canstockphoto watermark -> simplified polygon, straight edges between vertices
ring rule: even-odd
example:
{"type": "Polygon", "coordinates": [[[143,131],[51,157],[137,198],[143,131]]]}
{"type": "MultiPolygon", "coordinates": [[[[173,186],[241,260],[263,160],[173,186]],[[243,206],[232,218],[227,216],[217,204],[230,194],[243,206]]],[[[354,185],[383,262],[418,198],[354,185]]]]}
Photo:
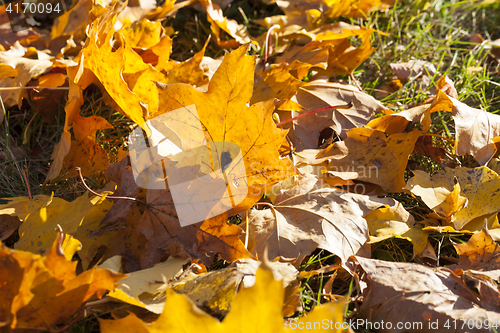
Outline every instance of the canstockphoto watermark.
{"type": "Polygon", "coordinates": [[[375,330],[389,330],[394,329],[403,330],[422,330],[424,327],[429,329],[428,323],[420,322],[395,322],[383,321],[372,322],[362,319],[351,320],[347,322],[342,322],[325,319],[318,321],[300,322],[295,318],[290,320],[288,325],[291,330],[338,330],[343,329],[345,330],[349,328],[356,330],[364,329],[375,330]]]}
{"type": "Polygon", "coordinates": [[[246,169],[240,147],[236,144],[228,142],[208,142],[195,105],[190,105],[166,113],[147,121],[144,126],[144,130],[138,126],[130,135],[129,140],[130,146],[129,151],[134,178],[137,185],[143,188],[154,190],[162,190],[169,188],[181,226],[185,226],[200,222],[228,211],[244,200],[248,193],[246,169]]]}

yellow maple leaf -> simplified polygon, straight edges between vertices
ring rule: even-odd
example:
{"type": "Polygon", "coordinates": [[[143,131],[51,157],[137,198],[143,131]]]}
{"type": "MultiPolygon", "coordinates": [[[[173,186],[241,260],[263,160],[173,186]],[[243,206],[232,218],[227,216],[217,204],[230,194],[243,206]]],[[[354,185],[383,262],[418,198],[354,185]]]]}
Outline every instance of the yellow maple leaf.
{"type": "Polygon", "coordinates": [[[63,324],[88,300],[101,298],[106,290],[113,290],[116,282],[125,276],[105,269],[91,269],[77,276],[75,272],[77,262],[68,260],[67,257],[71,258],[76,250],[75,242],[66,247],[60,241],[62,234],[60,234],[46,255],[42,256],[26,252],[9,249],[4,244],[0,244],[0,292],[2,296],[2,301],[0,307],[0,321],[3,326],[7,325],[11,328],[19,328],[45,330],[52,330],[55,325],[63,324]]]}
{"type": "Polygon", "coordinates": [[[284,289],[281,282],[274,279],[271,269],[262,264],[256,274],[256,281],[254,286],[241,290],[235,297],[232,303],[230,312],[221,322],[202,311],[194,305],[190,299],[167,288],[167,296],[163,312],[157,320],[150,324],[144,323],[132,313],[123,319],[109,320],[99,319],[102,333],[148,332],[152,333],[169,332],[195,332],[200,331],[212,333],[217,332],[236,332],[247,333],[254,332],[265,333],[294,332],[293,328],[310,327],[312,332],[319,332],[323,326],[318,329],[321,323],[328,323],[331,332],[350,332],[349,328],[342,328],[345,298],[338,301],[317,306],[309,315],[298,320],[292,320],[291,328],[285,328],[282,315],[282,310],[284,295],[284,289]]]}
{"type": "MultiPolygon", "coordinates": [[[[244,55],[248,47],[244,46],[225,56],[224,60],[210,81],[207,92],[203,93],[186,84],[159,85],[159,99],[161,107],[157,114],[152,114],[151,118],[183,108],[192,114],[197,111],[202,130],[196,133],[200,140],[209,144],[213,161],[208,160],[208,164],[219,164],[219,169],[226,167],[233,184],[244,184],[249,188],[246,197],[237,200],[229,214],[234,214],[250,208],[263,194],[266,188],[293,175],[294,171],[291,161],[287,159],[280,159],[278,151],[286,135],[286,131],[277,128],[272,118],[274,103],[270,101],[258,103],[248,106],[248,102],[252,96],[253,76],[255,65],[255,58],[244,55]],[[231,166],[223,166],[226,154],[231,166]],[[241,154],[237,154],[238,147],[241,154]],[[236,166],[239,171],[233,170],[236,166]]],[[[192,145],[193,133],[181,133],[181,121],[177,124],[168,125],[185,141],[192,145]]],[[[201,172],[208,173],[217,170],[217,165],[208,166],[201,165],[201,172]]],[[[232,196],[222,198],[232,202],[232,196]]]]}

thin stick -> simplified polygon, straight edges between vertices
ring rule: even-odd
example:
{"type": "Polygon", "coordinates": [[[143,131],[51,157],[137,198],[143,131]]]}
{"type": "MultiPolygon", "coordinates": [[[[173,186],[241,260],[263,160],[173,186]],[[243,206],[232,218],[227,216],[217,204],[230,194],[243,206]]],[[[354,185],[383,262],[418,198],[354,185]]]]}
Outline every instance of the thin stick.
{"type": "Polygon", "coordinates": [[[347,104],[343,105],[341,105],[331,106],[318,109],[301,114],[297,116],[280,122],[276,124],[278,126],[307,116],[320,112],[326,111],[332,109],[348,109],[352,107],[353,105],[352,101],[347,104]]]}
{"type": "Polygon", "coordinates": [[[22,173],[24,177],[26,184],[28,192],[29,198],[31,200],[32,200],[32,196],[30,191],[30,187],[26,174],[26,170],[22,170],[22,173]]]}
{"type": "Polygon", "coordinates": [[[69,90],[69,87],[52,87],[34,86],[28,86],[26,87],[0,87],[0,91],[22,90],[37,89],[41,89],[60,90],[69,90]]]}
{"type": "Polygon", "coordinates": [[[146,206],[147,206],[147,204],[135,198],[118,196],[114,196],[104,195],[96,192],[89,187],[88,186],[85,182],[81,172],[81,168],[80,167],[76,167],[77,170],[79,174],[79,176],[85,188],[91,193],[97,196],[101,197],[105,197],[108,199],[120,199],[129,200],[140,203],[146,206]]]}
{"type": "Polygon", "coordinates": [[[356,87],[357,87],[360,92],[363,92],[362,88],[359,85],[352,72],[349,74],[351,79],[356,87]]]}

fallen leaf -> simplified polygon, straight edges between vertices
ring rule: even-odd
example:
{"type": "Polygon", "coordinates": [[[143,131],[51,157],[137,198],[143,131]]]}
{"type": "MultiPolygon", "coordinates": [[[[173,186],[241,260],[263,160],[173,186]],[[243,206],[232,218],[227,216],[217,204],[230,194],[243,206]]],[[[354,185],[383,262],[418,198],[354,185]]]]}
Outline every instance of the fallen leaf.
{"type": "Polygon", "coordinates": [[[495,145],[491,139],[500,135],[500,116],[486,111],[472,108],[461,102],[455,99],[450,97],[450,99],[453,103],[453,118],[455,122],[456,137],[455,148],[457,154],[461,156],[469,153],[478,161],[480,165],[486,165],[496,152],[495,145]]]}
{"type": "Polygon", "coordinates": [[[217,43],[221,46],[227,48],[229,46],[233,48],[250,42],[251,40],[247,30],[245,26],[239,24],[234,20],[225,18],[220,7],[220,6],[215,3],[211,0],[200,0],[201,3],[207,12],[207,18],[211,25],[212,31],[216,38],[217,43]],[[220,34],[221,29],[230,35],[235,41],[223,41],[220,34]]]}
{"type": "MultiPolygon", "coordinates": [[[[246,47],[242,47],[237,50],[227,54],[210,82],[206,93],[199,92],[191,86],[183,84],[165,85],[159,84],[160,103],[162,107],[158,114],[151,115],[154,117],[164,113],[167,118],[170,111],[177,110],[190,110],[183,115],[196,114],[196,121],[202,124],[202,131],[196,129],[196,136],[201,138],[201,145],[205,143],[216,150],[216,154],[212,153],[220,163],[223,152],[229,153],[233,161],[231,165],[238,166],[241,170],[237,173],[229,166],[229,174],[234,174],[235,179],[231,184],[236,184],[231,190],[238,191],[237,187],[241,184],[247,186],[248,192],[245,198],[234,198],[236,203],[228,213],[232,215],[246,210],[259,200],[266,188],[279,181],[286,179],[294,174],[292,163],[287,159],[279,159],[278,150],[285,138],[286,132],[276,127],[271,115],[274,108],[272,102],[257,103],[249,107],[246,104],[251,98],[254,64],[254,58],[245,55],[246,47]],[[240,165],[244,164],[244,170],[240,165]],[[240,154],[237,153],[239,147],[240,154]]],[[[185,133],[180,133],[182,123],[173,119],[168,125],[185,142],[189,141],[185,133]]],[[[206,167],[202,165],[201,171],[206,175],[221,168],[217,166],[206,167]]],[[[187,145],[183,143],[185,147],[181,147],[185,152],[187,145]]]]}
{"type": "Polygon", "coordinates": [[[399,80],[407,81],[412,80],[419,78],[421,79],[421,87],[424,91],[428,89],[431,83],[433,77],[436,75],[437,71],[436,67],[432,63],[422,60],[411,60],[413,61],[398,63],[391,63],[390,67],[399,80]]]}
{"type": "Polygon", "coordinates": [[[54,238],[57,234],[57,225],[60,225],[67,233],[71,234],[76,231],[85,217],[95,205],[99,205],[102,200],[98,197],[89,198],[87,192],[72,202],[68,202],[60,198],[55,197],[34,209],[24,220],[19,230],[19,240],[14,247],[18,250],[29,251],[34,253],[41,254],[45,253],[50,247],[54,238]]]}
{"type": "MultiPolygon", "coordinates": [[[[162,331],[177,332],[194,332],[202,327],[205,332],[277,332],[293,332],[292,328],[285,329],[281,313],[283,304],[284,292],[281,282],[274,280],[271,270],[261,266],[256,275],[256,282],[253,287],[242,289],[235,297],[228,315],[220,322],[199,309],[185,296],[176,293],[170,289],[165,290],[167,294],[164,311],[156,321],[150,324],[145,324],[132,314],[123,319],[107,320],[99,319],[102,333],[123,332],[132,326],[135,332],[158,332],[162,331]]],[[[345,305],[345,299],[318,306],[306,316],[294,322],[299,327],[313,327],[314,323],[325,319],[333,323],[332,328],[338,322],[343,322],[343,313],[345,305]]],[[[334,332],[349,332],[349,329],[333,329],[334,332]]]]}
{"type": "MultiPolygon", "coordinates": [[[[320,112],[295,120],[292,140],[294,141],[297,151],[318,147],[318,139],[321,131],[325,128],[330,127],[339,135],[345,130],[364,126],[373,118],[373,114],[386,108],[372,97],[364,93],[360,92],[354,87],[350,85],[335,83],[313,83],[306,87],[299,88],[296,95],[292,100],[298,103],[307,110],[315,110],[326,107],[337,105],[345,105],[352,102],[353,106],[347,109],[327,110],[320,112]]],[[[301,112],[292,111],[291,117],[295,117],[301,114],[301,112]]]]}
{"type": "Polygon", "coordinates": [[[276,197],[274,205],[269,209],[249,211],[248,220],[248,248],[251,253],[259,257],[263,256],[266,247],[271,258],[280,257],[293,260],[296,265],[300,264],[303,258],[318,247],[327,250],[341,258],[344,263],[351,254],[369,255],[369,250],[366,246],[369,236],[367,223],[363,216],[385,204],[394,205],[393,200],[388,198],[382,199],[372,196],[343,192],[339,190],[325,187],[313,176],[308,176],[299,181],[298,185],[288,190],[284,191],[276,197]]]}
{"type": "Polygon", "coordinates": [[[474,274],[487,276],[495,280],[500,280],[500,250],[499,246],[492,238],[487,228],[483,228],[481,231],[473,235],[472,236],[467,243],[459,244],[453,244],[459,256],[459,261],[458,265],[449,268],[459,268],[463,270],[467,270],[474,274]]]}
{"type": "Polygon", "coordinates": [[[406,189],[410,190],[414,194],[420,196],[427,206],[435,211],[439,218],[443,218],[450,222],[453,215],[466,206],[468,199],[460,195],[461,190],[458,180],[454,183],[450,176],[440,173],[433,175],[432,179],[427,173],[420,170],[413,170],[414,177],[407,181],[406,189]]]}
{"type": "Polygon", "coordinates": [[[413,255],[416,256],[423,252],[428,243],[428,239],[429,231],[422,231],[422,226],[414,220],[413,216],[405,210],[401,203],[398,202],[395,206],[385,207],[378,208],[364,217],[366,219],[370,234],[369,244],[371,244],[379,242],[392,237],[407,239],[413,244],[413,255]]]}
{"type": "Polygon", "coordinates": [[[407,188],[417,195],[421,196],[422,200],[430,207],[438,208],[435,212],[440,212],[441,216],[451,214],[451,220],[456,230],[460,230],[465,227],[467,223],[475,219],[484,215],[496,213],[500,210],[500,206],[495,199],[497,195],[497,189],[500,188],[500,177],[493,171],[486,167],[472,168],[462,168],[453,169],[447,168],[435,174],[430,179],[429,175],[421,171],[415,170],[415,177],[410,179],[408,182],[407,188]],[[454,181],[455,176],[458,181],[459,187],[457,188],[454,181]],[[464,199],[462,198],[467,198],[467,205],[463,205],[464,199]]]}
{"type": "Polygon", "coordinates": [[[453,104],[443,92],[439,90],[431,105],[428,104],[420,105],[398,113],[387,114],[372,120],[365,126],[367,127],[385,132],[389,134],[401,133],[405,130],[409,123],[414,123],[419,122],[422,126],[422,130],[425,132],[429,131],[431,123],[431,113],[439,111],[452,111],[453,104]]]}
{"type": "Polygon", "coordinates": [[[211,263],[218,252],[224,258],[231,262],[237,259],[252,257],[238,238],[242,231],[240,227],[227,223],[227,214],[224,213],[209,219],[201,223],[181,226],[177,215],[173,198],[170,190],[147,190],[147,208],[137,225],[137,232],[145,236],[148,241],[145,249],[141,254],[141,264],[143,268],[150,267],[154,264],[161,261],[164,257],[170,255],[196,258],[207,264],[211,263]]]}
{"type": "Polygon", "coordinates": [[[121,279],[124,275],[103,269],[94,269],[86,271],[77,276],[75,272],[77,262],[70,261],[65,256],[73,257],[75,247],[72,252],[66,247],[66,253],[60,253],[61,244],[59,239],[63,235],[59,235],[45,256],[41,256],[27,252],[9,249],[4,245],[0,244],[1,270],[0,278],[2,287],[3,300],[0,309],[1,321],[12,329],[16,328],[46,330],[53,330],[55,326],[66,323],[77,310],[87,301],[101,298],[105,291],[114,289],[116,281],[121,279]]]}
{"type": "MultiPolygon", "coordinates": [[[[186,259],[170,257],[167,261],[158,264],[150,268],[133,272],[120,281],[120,286],[110,292],[108,296],[115,300],[117,300],[137,306],[145,308],[150,311],[159,314],[163,312],[165,297],[161,295],[164,290],[165,282],[169,281],[180,274],[184,265],[189,261],[186,259]]],[[[101,268],[107,268],[104,264],[97,267],[101,268]]]]}
{"type": "MultiPolygon", "coordinates": [[[[226,269],[205,273],[196,276],[192,275],[177,281],[173,281],[169,284],[176,292],[187,295],[197,306],[211,314],[220,316],[225,315],[230,311],[232,301],[240,289],[252,287],[255,283],[255,275],[261,263],[252,259],[241,259],[234,262],[226,269]]],[[[268,268],[272,270],[274,279],[281,281],[285,292],[294,288],[298,272],[291,264],[276,262],[267,262],[268,268]]],[[[292,301],[284,297],[284,301],[292,301]]],[[[294,307],[292,303],[287,305],[294,307]]],[[[288,297],[293,298],[293,294],[288,297]]]]}
{"type": "MultiPolygon", "coordinates": [[[[6,87],[10,88],[15,87],[25,87],[28,82],[34,77],[36,77],[48,71],[52,68],[53,63],[49,56],[45,54],[44,58],[33,59],[25,57],[25,53],[27,52],[27,48],[22,47],[17,41],[8,51],[0,52],[0,87],[6,87]]],[[[6,109],[14,105],[21,105],[23,94],[22,95],[23,89],[11,90],[1,91],[0,94],[6,109]]],[[[3,111],[0,115],[0,122],[3,122],[3,111]]]]}
{"type": "Polygon", "coordinates": [[[95,142],[87,138],[86,138],[81,141],[72,141],[70,149],[64,158],[62,171],[68,173],[70,178],[78,176],[78,172],[75,167],[81,168],[81,172],[84,177],[92,177],[96,172],[105,170],[109,163],[108,155],[106,151],[95,142]]]}
{"type": "Polygon", "coordinates": [[[347,131],[348,138],[344,141],[337,142],[322,150],[317,154],[316,158],[319,163],[328,160],[328,169],[330,173],[343,179],[354,179],[364,181],[378,185],[388,192],[398,192],[402,191],[405,185],[404,176],[409,154],[413,151],[416,140],[423,134],[419,131],[413,131],[409,133],[399,133],[393,134],[388,137],[382,132],[365,128],[355,128],[347,131]]]}
{"type": "Polygon", "coordinates": [[[481,303],[477,296],[452,272],[448,269],[440,267],[436,268],[410,263],[389,262],[358,257],[351,257],[347,264],[349,268],[361,276],[363,301],[360,311],[363,317],[368,321],[373,323],[382,321],[387,325],[392,324],[388,332],[396,332],[397,323],[412,323],[411,330],[420,331],[451,332],[463,332],[461,328],[453,325],[454,320],[469,322],[468,331],[473,332],[481,332],[485,331],[483,322],[496,323],[500,318],[498,312],[481,308],[481,303]]]}

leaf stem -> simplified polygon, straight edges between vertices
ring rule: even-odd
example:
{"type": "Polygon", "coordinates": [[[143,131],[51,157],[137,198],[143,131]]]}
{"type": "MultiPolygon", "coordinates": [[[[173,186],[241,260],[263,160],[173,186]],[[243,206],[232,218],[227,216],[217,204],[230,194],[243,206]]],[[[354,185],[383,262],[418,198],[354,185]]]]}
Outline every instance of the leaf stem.
{"type": "Polygon", "coordinates": [[[317,113],[325,111],[332,109],[348,109],[352,107],[353,105],[352,101],[347,104],[341,105],[330,106],[318,109],[304,113],[292,118],[282,121],[279,122],[275,125],[279,126],[286,123],[291,122],[298,119],[317,113]]]}
{"type": "Polygon", "coordinates": [[[105,197],[108,199],[114,199],[118,200],[121,199],[126,200],[130,200],[144,205],[147,206],[147,204],[135,198],[130,197],[116,196],[103,195],[91,189],[85,182],[81,172],[81,168],[80,167],[76,167],[77,172],[78,170],[79,175],[84,187],[91,193],[97,196],[101,197],[105,197]]]}
{"type": "Polygon", "coordinates": [[[269,46],[271,35],[272,32],[273,34],[273,31],[280,28],[280,25],[276,24],[269,29],[266,35],[265,47],[264,56],[264,68],[267,63],[268,58],[269,46]]]}
{"type": "Polygon", "coordinates": [[[69,87],[53,87],[35,86],[27,86],[25,87],[0,87],[0,91],[22,90],[37,89],[41,89],[60,90],[69,90],[69,87]]]}

